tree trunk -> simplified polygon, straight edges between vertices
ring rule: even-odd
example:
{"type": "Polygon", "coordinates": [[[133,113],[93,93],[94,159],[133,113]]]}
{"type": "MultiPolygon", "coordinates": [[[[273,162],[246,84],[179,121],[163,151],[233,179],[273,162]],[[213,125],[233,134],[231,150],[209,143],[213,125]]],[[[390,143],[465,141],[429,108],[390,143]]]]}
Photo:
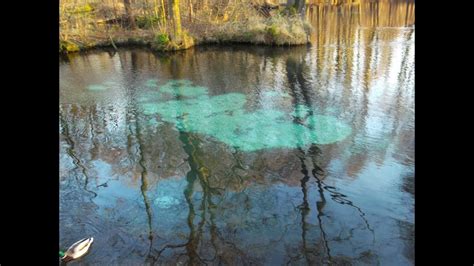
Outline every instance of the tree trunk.
{"type": "Polygon", "coordinates": [[[170,2],[172,10],[172,16],[174,28],[173,37],[174,37],[174,41],[178,43],[181,41],[182,31],[180,13],[179,4],[179,0],[170,0],[170,2]]]}
{"type": "Polygon", "coordinates": [[[154,0],[154,14],[157,19],[159,17],[158,10],[158,5],[157,0],[154,0]]]}
{"type": "Polygon", "coordinates": [[[162,23],[163,27],[166,27],[167,21],[167,14],[164,0],[161,0],[162,12],[162,23]]]}
{"type": "Polygon", "coordinates": [[[132,30],[136,29],[135,18],[134,19],[132,8],[131,10],[130,0],[123,0],[125,8],[127,23],[128,21],[128,25],[132,30]]]}
{"type": "Polygon", "coordinates": [[[192,0],[188,0],[189,16],[189,21],[192,22],[193,18],[194,15],[193,8],[192,0]]]}

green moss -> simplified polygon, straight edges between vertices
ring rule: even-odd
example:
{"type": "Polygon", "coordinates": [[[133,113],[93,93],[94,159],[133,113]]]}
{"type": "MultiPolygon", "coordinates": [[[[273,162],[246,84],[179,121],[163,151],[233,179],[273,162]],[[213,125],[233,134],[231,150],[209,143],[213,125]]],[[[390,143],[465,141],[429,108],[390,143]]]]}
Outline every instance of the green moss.
{"type": "Polygon", "coordinates": [[[154,41],[152,45],[155,48],[160,49],[164,49],[169,45],[170,41],[169,36],[165,33],[161,33],[156,35],[155,36],[154,41]]]}
{"type": "Polygon", "coordinates": [[[289,16],[294,16],[298,14],[296,13],[298,13],[295,5],[293,5],[289,7],[286,10],[286,14],[291,15],[289,16]]]}
{"type": "Polygon", "coordinates": [[[194,39],[187,31],[183,31],[183,32],[180,37],[175,39],[171,39],[169,35],[163,33],[161,34],[156,35],[152,43],[151,44],[151,48],[158,51],[173,51],[186,49],[195,45],[194,39]]]}
{"type": "Polygon", "coordinates": [[[271,25],[269,26],[268,26],[266,30],[267,30],[267,32],[270,36],[275,37],[279,34],[279,30],[277,26],[275,25],[271,25]]]}
{"type": "Polygon", "coordinates": [[[68,53],[73,52],[78,52],[80,49],[80,47],[76,44],[72,42],[68,41],[60,41],[60,52],[68,53]]]}
{"type": "Polygon", "coordinates": [[[194,46],[194,39],[187,31],[183,31],[181,35],[177,38],[175,40],[171,40],[167,48],[167,50],[181,50],[186,49],[190,47],[194,46]]]}

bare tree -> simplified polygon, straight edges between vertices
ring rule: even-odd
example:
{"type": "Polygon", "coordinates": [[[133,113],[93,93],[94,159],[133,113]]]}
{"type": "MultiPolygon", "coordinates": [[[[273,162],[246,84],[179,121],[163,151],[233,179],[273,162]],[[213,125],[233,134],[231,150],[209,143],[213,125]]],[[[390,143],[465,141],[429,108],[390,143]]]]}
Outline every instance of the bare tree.
{"type": "Polygon", "coordinates": [[[173,30],[173,37],[175,41],[175,42],[179,42],[181,40],[182,32],[181,20],[180,13],[179,4],[179,0],[169,0],[171,7],[172,11],[171,13],[174,27],[173,30]]]}
{"type": "Polygon", "coordinates": [[[127,26],[129,26],[132,30],[137,28],[136,26],[135,19],[133,15],[133,10],[131,9],[130,0],[123,0],[125,8],[126,15],[126,19],[128,24],[127,26]]]}
{"type": "Polygon", "coordinates": [[[304,17],[305,11],[305,0],[287,0],[287,7],[294,7],[300,15],[304,17]]]}

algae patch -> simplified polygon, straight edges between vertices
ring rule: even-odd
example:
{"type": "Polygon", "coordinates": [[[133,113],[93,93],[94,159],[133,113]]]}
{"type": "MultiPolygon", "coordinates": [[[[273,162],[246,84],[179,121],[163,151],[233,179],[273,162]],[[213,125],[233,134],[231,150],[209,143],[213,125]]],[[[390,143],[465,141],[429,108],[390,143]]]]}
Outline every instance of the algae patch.
{"type": "Polygon", "coordinates": [[[196,97],[209,94],[208,93],[208,89],[206,87],[196,86],[192,86],[192,82],[188,80],[173,80],[160,87],[160,91],[164,93],[168,93],[173,95],[177,95],[187,97],[196,97]]]}
{"type": "Polygon", "coordinates": [[[181,131],[198,133],[208,135],[235,148],[245,151],[253,151],[270,148],[293,148],[305,146],[312,143],[319,144],[330,144],[344,139],[352,133],[351,127],[332,116],[317,115],[305,105],[297,105],[292,113],[288,114],[276,109],[258,109],[250,112],[245,109],[246,99],[245,95],[240,93],[231,93],[215,96],[209,96],[207,87],[193,86],[191,81],[185,80],[173,80],[160,87],[160,92],[164,94],[173,94],[175,99],[162,102],[152,102],[148,101],[141,104],[142,111],[147,115],[158,115],[161,121],[172,123],[181,131]],[[294,122],[295,117],[301,118],[299,123],[294,122]]]}
{"type": "Polygon", "coordinates": [[[119,85],[117,82],[113,81],[106,81],[101,84],[92,84],[87,86],[87,89],[90,91],[104,91],[111,88],[115,87],[119,85]]]}
{"type": "Polygon", "coordinates": [[[92,84],[87,87],[88,90],[93,91],[103,91],[107,90],[108,87],[100,84],[92,84]]]}
{"type": "Polygon", "coordinates": [[[158,87],[158,81],[155,79],[150,79],[146,81],[145,84],[146,87],[150,87],[155,88],[153,87],[158,87]]]}

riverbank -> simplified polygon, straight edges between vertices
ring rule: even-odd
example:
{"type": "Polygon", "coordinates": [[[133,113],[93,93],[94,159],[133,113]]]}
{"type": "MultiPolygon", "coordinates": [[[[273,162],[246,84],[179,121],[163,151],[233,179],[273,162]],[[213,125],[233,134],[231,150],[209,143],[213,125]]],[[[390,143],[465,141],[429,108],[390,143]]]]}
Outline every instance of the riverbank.
{"type": "Polygon", "coordinates": [[[155,51],[173,51],[186,49],[196,45],[203,44],[246,43],[248,44],[283,46],[301,45],[309,43],[309,36],[311,29],[310,24],[297,15],[293,16],[279,15],[268,17],[256,17],[250,18],[240,21],[235,21],[210,25],[201,25],[197,22],[193,23],[188,29],[184,29],[178,40],[165,32],[154,29],[138,28],[134,30],[118,27],[96,27],[94,31],[90,31],[84,34],[68,34],[66,38],[60,38],[60,53],[71,53],[95,48],[106,47],[119,47],[124,46],[137,45],[149,47],[155,51]]]}

